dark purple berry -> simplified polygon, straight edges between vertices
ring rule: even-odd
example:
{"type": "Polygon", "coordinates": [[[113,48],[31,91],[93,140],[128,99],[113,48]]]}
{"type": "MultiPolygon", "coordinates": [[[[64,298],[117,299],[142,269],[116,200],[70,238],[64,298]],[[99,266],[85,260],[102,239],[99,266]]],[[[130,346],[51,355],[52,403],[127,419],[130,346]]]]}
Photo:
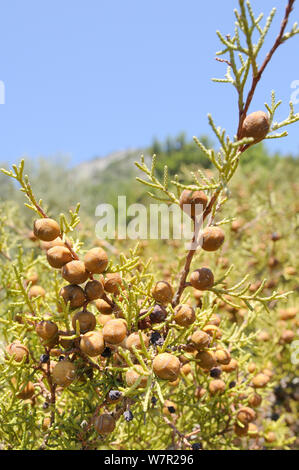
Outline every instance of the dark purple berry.
{"type": "Polygon", "coordinates": [[[151,403],[154,405],[156,405],[157,401],[158,401],[156,397],[154,396],[152,396],[151,399],[151,403]]]}
{"type": "Polygon", "coordinates": [[[110,390],[108,396],[111,401],[115,401],[118,400],[121,396],[122,395],[120,391],[116,390],[110,390]]]}
{"type": "Polygon", "coordinates": [[[123,415],[126,421],[129,422],[133,420],[133,413],[129,410],[128,410],[124,412],[123,415]]]}
{"type": "Polygon", "coordinates": [[[155,345],[156,345],[158,341],[162,340],[163,342],[163,340],[159,332],[158,331],[154,331],[154,333],[153,331],[150,338],[150,342],[155,345]]]}
{"type": "Polygon", "coordinates": [[[111,356],[112,352],[110,348],[106,347],[102,353],[101,356],[105,358],[107,358],[111,356]]]}
{"type": "Polygon", "coordinates": [[[167,316],[167,310],[163,306],[156,304],[153,309],[153,310],[149,316],[152,323],[160,323],[164,321],[167,316]]]}
{"type": "Polygon", "coordinates": [[[172,406],[168,406],[170,407],[167,407],[169,412],[172,414],[175,413],[175,408],[172,406]]]}
{"type": "Polygon", "coordinates": [[[201,443],[195,443],[193,444],[192,445],[192,450],[201,450],[202,448],[202,447],[201,443]]]}
{"type": "Polygon", "coordinates": [[[215,367],[211,369],[210,372],[210,376],[213,378],[219,378],[221,374],[221,372],[222,372],[220,368],[215,367]]]}
{"type": "Polygon", "coordinates": [[[43,363],[47,363],[49,360],[49,355],[47,354],[42,354],[40,357],[40,362],[43,363]]]}

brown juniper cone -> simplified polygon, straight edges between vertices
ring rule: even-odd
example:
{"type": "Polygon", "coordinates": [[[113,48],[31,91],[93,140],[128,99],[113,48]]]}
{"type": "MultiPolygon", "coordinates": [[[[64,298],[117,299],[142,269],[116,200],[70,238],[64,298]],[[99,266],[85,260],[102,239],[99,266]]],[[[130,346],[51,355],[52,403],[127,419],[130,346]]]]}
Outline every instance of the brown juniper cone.
{"type": "Polygon", "coordinates": [[[84,291],[87,299],[91,301],[94,300],[99,299],[103,296],[104,292],[104,288],[102,282],[97,280],[93,280],[86,283],[84,291]]]}
{"type": "Polygon", "coordinates": [[[252,380],[252,386],[255,388],[263,388],[267,385],[270,380],[270,377],[267,375],[263,373],[258,373],[252,380]]]}
{"type": "Polygon", "coordinates": [[[65,302],[70,304],[70,308],[73,309],[78,308],[83,306],[87,299],[86,300],[85,294],[83,290],[80,286],[73,284],[71,284],[64,287],[60,290],[60,294],[63,298],[65,302]]]}
{"type": "Polygon", "coordinates": [[[89,331],[82,336],[80,340],[80,348],[82,352],[91,357],[95,357],[100,355],[104,350],[105,347],[102,332],[98,331],[89,331]]]}
{"type": "Polygon", "coordinates": [[[103,435],[112,433],[114,431],[116,424],[115,418],[111,415],[107,413],[104,413],[94,419],[94,426],[98,434],[103,434],[103,435]]]}
{"type": "Polygon", "coordinates": [[[249,426],[248,424],[240,426],[238,423],[235,423],[234,426],[234,431],[237,436],[240,437],[246,436],[248,433],[249,426]]]}
{"type": "Polygon", "coordinates": [[[191,338],[191,342],[195,347],[196,349],[200,350],[209,347],[209,346],[211,342],[211,337],[206,333],[201,330],[195,330],[192,335],[191,338]]]}
{"type": "Polygon", "coordinates": [[[209,384],[209,390],[211,394],[211,395],[222,394],[225,392],[225,383],[223,380],[219,379],[214,379],[216,380],[212,380],[209,384]]]}
{"type": "Polygon", "coordinates": [[[201,351],[197,353],[196,359],[198,364],[201,368],[205,370],[209,370],[213,368],[217,365],[217,360],[216,362],[215,354],[211,351],[201,351]]]}
{"type": "Polygon", "coordinates": [[[237,420],[243,424],[248,424],[256,419],[256,414],[254,410],[249,407],[244,406],[239,409],[237,413],[237,420]]]}
{"type": "Polygon", "coordinates": [[[208,227],[203,231],[202,238],[202,249],[209,252],[217,251],[222,245],[224,241],[225,237],[225,235],[223,231],[220,227],[212,226],[214,227],[208,227]]]}
{"type": "Polygon", "coordinates": [[[128,369],[128,370],[125,375],[125,379],[128,386],[130,387],[134,385],[141,376],[140,384],[139,382],[138,388],[145,388],[147,384],[148,376],[143,374],[146,372],[143,369],[141,365],[138,364],[133,367],[135,368],[128,369]]]}
{"type": "Polygon", "coordinates": [[[86,270],[85,265],[82,261],[76,260],[74,260],[64,265],[61,272],[62,276],[65,280],[71,284],[81,284],[85,282],[88,278],[88,273],[86,270]]]}
{"type": "Polygon", "coordinates": [[[229,364],[231,360],[231,356],[228,350],[221,349],[217,349],[215,352],[215,357],[218,363],[221,364],[225,365],[229,364]]]}
{"type": "Polygon", "coordinates": [[[182,304],[180,305],[179,305],[175,308],[174,319],[177,324],[184,327],[187,327],[194,323],[196,319],[196,317],[194,309],[190,306],[186,304],[182,304]]]}
{"type": "Polygon", "coordinates": [[[266,137],[269,131],[270,127],[270,120],[268,114],[262,111],[257,111],[248,115],[245,119],[242,126],[241,137],[242,138],[246,137],[250,137],[254,138],[254,143],[258,143],[266,137]]]}
{"type": "MultiPolygon", "coordinates": [[[[133,352],[133,347],[134,347],[139,350],[143,347],[142,346],[139,334],[138,332],[133,332],[126,338],[125,342],[126,348],[133,352]]],[[[145,333],[141,333],[142,338],[145,346],[147,348],[149,345],[149,338],[145,333]]]]}
{"type": "Polygon", "coordinates": [[[58,331],[58,329],[57,325],[53,322],[49,320],[44,320],[37,323],[37,324],[35,328],[36,333],[43,339],[46,340],[50,339],[57,335],[58,331]]]}
{"type": "Polygon", "coordinates": [[[68,248],[64,246],[54,246],[47,251],[47,260],[51,267],[58,269],[62,268],[63,266],[73,260],[72,255],[68,248]]]}
{"type": "Polygon", "coordinates": [[[64,360],[57,363],[56,364],[53,370],[52,374],[53,382],[58,385],[62,387],[66,387],[71,384],[74,380],[76,375],[75,365],[71,362],[67,360],[64,360]]]}
{"type": "Polygon", "coordinates": [[[175,356],[169,353],[161,353],[156,356],[153,361],[153,370],[158,377],[165,380],[169,380],[173,381],[176,380],[180,371],[180,363],[179,359],[175,356]]]}
{"type": "Polygon", "coordinates": [[[75,331],[77,322],[79,323],[80,333],[83,334],[87,332],[88,331],[94,330],[96,325],[96,317],[90,312],[86,311],[82,311],[78,312],[73,316],[72,321],[72,325],[75,331]]]}
{"type": "Polygon", "coordinates": [[[11,356],[13,356],[15,361],[18,362],[22,362],[22,360],[28,361],[29,353],[29,349],[18,340],[17,340],[7,345],[6,350],[7,353],[11,356]]]}
{"type": "Polygon", "coordinates": [[[158,281],[154,287],[152,293],[152,295],[156,302],[161,303],[159,304],[165,305],[171,302],[173,297],[173,290],[170,284],[166,281],[158,281]]]}
{"type": "Polygon", "coordinates": [[[105,342],[113,344],[120,344],[125,338],[127,334],[127,327],[126,322],[122,319],[112,319],[105,324],[102,331],[105,342]]]}
{"type": "Polygon", "coordinates": [[[38,297],[45,297],[46,292],[44,288],[38,285],[32,285],[34,286],[30,287],[28,294],[28,296],[30,299],[38,297]]]}
{"type": "Polygon", "coordinates": [[[24,387],[24,384],[23,384],[19,387],[20,391],[17,395],[18,398],[25,400],[32,398],[35,392],[35,389],[33,383],[29,381],[24,387]]]}
{"type": "Polygon", "coordinates": [[[122,281],[121,277],[119,273],[108,273],[105,278],[104,283],[104,288],[106,292],[113,294],[118,294],[122,283],[122,281]]]}
{"type": "Polygon", "coordinates": [[[52,241],[58,237],[60,236],[60,228],[57,222],[54,220],[50,218],[40,218],[42,219],[35,220],[34,225],[33,231],[35,236],[39,239],[47,242],[52,241]]]}
{"type": "Polygon", "coordinates": [[[97,309],[101,314],[106,315],[111,315],[113,312],[113,306],[111,305],[103,299],[97,299],[95,303],[97,309]]]}
{"type": "Polygon", "coordinates": [[[183,190],[180,197],[180,208],[193,218],[197,215],[201,215],[206,207],[208,202],[208,198],[203,191],[199,191],[183,190]]]}
{"type": "Polygon", "coordinates": [[[206,290],[212,288],[214,284],[214,276],[212,272],[209,268],[205,267],[196,270],[191,273],[190,278],[190,282],[193,287],[198,290],[206,290]]]}
{"type": "Polygon", "coordinates": [[[108,265],[108,257],[106,253],[102,248],[98,247],[97,247],[90,250],[85,254],[84,259],[85,266],[87,271],[94,274],[99,274],[103,273],[106,269],[108,265]]]}

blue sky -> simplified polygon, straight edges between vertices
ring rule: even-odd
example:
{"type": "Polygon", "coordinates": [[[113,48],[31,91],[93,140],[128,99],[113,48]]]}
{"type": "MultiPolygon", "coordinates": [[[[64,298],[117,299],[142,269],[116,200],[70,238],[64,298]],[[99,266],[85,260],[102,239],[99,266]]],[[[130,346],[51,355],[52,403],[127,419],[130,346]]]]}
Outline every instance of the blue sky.
{"type": "MultiPolygon", "coordinates": [[[[5,85],[5,104],[0,106],[0,161],[15,162],[25,155],[35,158],[41,156],[68,155],[72,164],[117,150],[150,145],[154,136],[161,138],[184,131],[190,136],[210,133],[206,117],[208,112],[212,113],[217,123],[234,134],[237,120],[235,91],[229,85],[218,85],[211,82],[210,77],[222,76],[226,67],[213,59],[220,47],[215,32],[218,28],[224,33],[233,32],[233,8],[237,6],[237,0],[217,0],[206,2],[195,0],[47,0],[1,0],[0,5],[0,79],[5,85]]],[[[292,92],[291,83],[299,78],[298,36],[292,39],[278,51],[259,88],[251,110],[263,108],[265,100],[269,101],[271,89],[275,89],[279,97],[285,101],[277,118],[285,118],[288,112],[288,104],[292,92]]],[[[272,150],[299,154],[298,123],[289,129],[290,137],[280,141],[272,141],[269,145],[272,150]]],[[[277,17],[273,24],[272,41],[277,32],[287,0],[252,0],[256,12],[268,12],[273,5],[278,7],[277,17]]],[[[299,5],[295,6],[292,23],[299,19],[299,5]]],[[[294,109],[299,112],[299,103],[294,109]]]]}

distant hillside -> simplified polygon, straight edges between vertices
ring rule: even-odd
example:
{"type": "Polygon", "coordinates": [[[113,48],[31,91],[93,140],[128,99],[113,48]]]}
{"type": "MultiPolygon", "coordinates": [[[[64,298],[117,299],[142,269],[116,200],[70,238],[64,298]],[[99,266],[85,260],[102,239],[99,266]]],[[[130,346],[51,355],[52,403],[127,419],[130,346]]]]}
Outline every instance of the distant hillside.
{"type": "Polygon", "coordinates": [[[142,150],[132,149],[128,149],[111,153],[104,157],[97,157],[87,161],[81,163],[75,167],[74,173],[78,179],[97,178],[102,176],[109,167],[114,167],[116,166],[123,169],[140,157],[142,150]]]}

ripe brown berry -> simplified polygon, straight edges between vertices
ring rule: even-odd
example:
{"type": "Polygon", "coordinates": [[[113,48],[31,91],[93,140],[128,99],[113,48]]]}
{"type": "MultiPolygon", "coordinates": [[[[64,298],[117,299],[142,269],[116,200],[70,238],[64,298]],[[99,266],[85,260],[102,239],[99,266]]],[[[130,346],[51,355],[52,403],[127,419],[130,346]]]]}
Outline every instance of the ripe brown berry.
{"type": "Polygon", "coordinates": [[[100,299],[104,293],[104,288],[102,282],[97,280],[93,280],[86,283],[84,291],[87,299],[92,301],[93,300],[100,299]]]}
{"type": "Polygon", "coordinates": [[[191,373],[192,369],[191,370],[191,365],[188,363],[185,364],[181,367],[180,371],[183,376],[185,376],[191,373]]]}
{"type": "Polygon", "coordinates": [[[200,330],[195,330],[191,337],[191,341],[194,346],[199,350],[207,348],[210,344],[211,343],[211,339],[209,335],[206,333],[200,330]]]}
{"type": "Polygon", "coordinates": [[[96,300],[95,304],[99,312],[104,315],[111,315],[113,312],[113,308],[109,303],[102,299],[97,299],[99,300],[96,300]]]}
{"type": "Polygon", "coordinates": [[[204,326],[202,330],[206,333],[213,338],[219,339],[222,337],[222,333],[220,329],[215,325],[207,324],[209,325],[204,326]]]}
{"type": "Polygon", "coordinates": [[[293,341],[295,337],[295,333],[291,330],[285,330],[281,332],[280,343],[283,344],[289,344],[293,341]]]}
{"type": "Polygon", "coordinates": [[[65,302],[70,304],[70,308],[73,309],[77,308],[82,307],[85,302],[86,302],[86,298],[83,290],[80,286],[73,284],[71,284],[64,287],[60,290],[60,294],[63,298],[65,302]]]}
{"type": "Polygon", "coordinates": [[[247,424],[242,426],[236,422],[234,425],[234,431],[237,436],[240,437],[246,436],[248,433],[249,425],[247,424]]]}
{"type": "Polygon", "coordinates": [[[135,365],[134,368],[129,369],[126,373],[125,379],[128,386],[130,387],[134,385],[141,376],[141,379],[138,388],[145,388],[147,384],[148,376],[143,374],[146,374],[141,365],[135,365]]]}
{"type": "Polygon", "coordinates": [[[257,407],[261,404],[262,400],[262,398],[258,393],[254,392],[248,397],[248,402],[251,407],[257,407]]]}
{"type": "Polygon", "coordinates": [[[103,273],[106,269],[108,265],[108,257],[106,253],[102,248],[98,247],[97,247],[90,250],[85,254],[84,259],[85,266],[87,271],[91,272],[89,273],[99,274],[103,273]]]}
{"type": "Polygon", "coordinates": [[[47,260],[51,267],[58,269],[62,268],[63,266],[73,260],[72,255],[68,248],[64,246],[54,246],[47,251],[47,260]]]}
{"type": "Polygon", "coordinates": [[[198,365],[203,369],[205,370],[209,370],[216,366],[217,364],[214,353],[211,351],[200,351],[197,355],[196,357],[198,365]]]}
{"type": "Polygon", "coordinates": [[[35,221],[33,231],[34,231],[34,235],[39,239],[46,242],[51,241],[60,236],[60,228],[58,223],[54,220],[50,218],[42,218],[35,221]]]}
{"type": "Polygon", "coordinates": [[[212,380],[209,384],[209,390],[211,394],[211,395],[220,394],[224,393],[225,389],[225,383],[223,380],[219,379],[214,379],[216,380],[212,380]]]}
{"type": "Polygon", "coordinates": [[[269,131],[270,127],[270,122],[268,114],[262,111],[257,111],[248,115],[245,119],[242,126],[241,136],[242,138],[246,137],[250,137],[254,138],[255,143],[259,142],[264,139],[267,135],[269,131]]]}
{"type": "Polygon", "coordinates": [[[65,360],[58,362],[55,366],[52,373],[53,381],[53,382],[62,387],[65,387],[69,385],[74,381],[76,374],[75,365],[71,362],[68,360],[65,360]]]}
{"type": "Polygon", "coordinates": [[[229,351],[224,349],[217,349],[215,352],[215,357],[218,363],[224,365],[222,364],[227,365],[229,364],[231,360],[231,356],[229,351]]]}
{"type": "Polygon", "coordinates": [[[204,230],[202,237],[202,246],[203,250],[210,252],[212,252],[218,250],[222,245],[224,241],[225,237],[225,235],[223,231],[220,227],[209,227],[204,230]]]}
{"type": "Polygon", "coordinates": [[[156,375],[160,378],[166,380],[172,381],[176,380],[179,374],[180,370],[180,363],[179,359],[175,356],[171,354],[167,353],[161,353],[156,356],[153,361],[153,369],[156,375]]]}
{"type": "Polygon", "coordinates": [[[228,364],[222,364],[222,368],[221,366],[223,372],[230,373],[234,371],[238,368],[238,363],[233,357],[228,364]]]}
{"type": "Polygon", "coordinates": [[[25,285],[28,286],[29,283],[31,283],[31,285],[36,285],[38,281],[38,274],[35,272],[30,272],[30,274],[29,272],[25,281],[25,285]]]}
{"type": "Polygon", "coordinates": [[[148,318],[152,324],[159,323],[163,322],[166,318],[168,313],[167,312],[166,308],[162,305],[157,304],[155,305],[154,305],[153,309],[148,318]]]}
{"type": "Polygon", "coordinates": [[[75,331],[77,322],[79,322],[80,333],[83,334],[94,329],[96,325],[96,318],[91,312],[87,311],[80,311],[75,314],[72,319],[72,325],[75,331]]]}
{"type": "Polygon", "coordinates": [[[30,299],[38,297],[45,297],[46,291],[45,293],[45,289],[38,285],[33,285],[29,290],[28,295],[30,299]]]}
{"type": "Polygon", "coordinates": [[[265,437],[265,441],[269,443],[272,443],[276,441],[276,436],[274,432],[271,431],[267,433],[264,437],[265,437]]]}
{"type": "Polygon", "coordinates": [[[99,325],[103,326],[109,321],[115,318],[111,315],[105,315],[100,313],[100,314],[97,315],[97,321],[99,324],[99,325]]]}
{"type": "Polygon", "coordinates": [[[62,273],[62,277],[71,284],[80,284],[84,283],[87,279],[88,278],[88,274],[85,268],[85,264],[81,261],[77,260],[74,260],[64,265],[61,272],[62,273]]]}
{"type": "Polygon", "coordinates": [[[111,415],[107,413],[104,413],[94,419],[94,426],[98,434],[103,434],[103,435],[112,433],[114,431],[116,424],[115,418],[111,415]]]}
{"type": "Polygon", "coordinates": [[[190,306],[186,304],[183,304],[179,305],[175,308],[174,317],[175,322],[179,325],[185,327],[187,327],[194,323],[196,319],[196,317],[194,309],[190,306]]]}
{"type": "Polygon", "coordinates": [[[6,351],[10,356],[14,356],[14,360],[17,362],[22,362],[23,359],[26,358],[26,362],[28,360],[29,352],[28,348],[19,341],[17,340],[7,345],[6,350],[6,351]]]}
{"type": "Polygon", "coordinates": [[[270,377],[263,373],[258,373],[252,380],[252,386],[255,388],[264,388],[268,383],[270,379],[270,377]]]}
{"type": "Polygon", "coordinates": [[[180,208],[193,218],[197,215],[201,215],[206,207],[208,202],[208,198],[204,192],[200,191],[183,190],[181,194],[180,201],[180,208]]]}
{"type": "Polygon", "coordinates": [[[248,365],[248,372],[251,373],[255,372],[256,368],[256,364],[252,362],[251,361],[248,365]]]}
{"type": "Polygon", "coordinates": [[[108,273],[105,278],[104,283],[104,287],[105,291],[106,291],[113,294],[118,294],[122,281],[121,277],[119,273],[108,273]]]}
{"type": "Polygon", "coordinates": [[[156,302],[163,304],[161,305],[165,305],[171,302],[173,297],[173,290],[171,286],[168,282],[164,281],[158,281],[153,289],[152,294],[153,298],[157,301],[156,302]]]}
{"type": "Polygon", "coordinates": [[[98,331],[89,331],[82,336],[80,340],[80,348],[82,352],[91,357],[95,357],[100,355],[104,350],[105,347],[102,332],[98,331]]]}
{"type": "Polygon", "coordinates": [[[258,427],[253,423],[249,423],[248,426],[248,435],[252,438],[257,438],[259,436],[258,427]]]}
{"type": "Polygon", "coordinates": [[[206,290],[211,288],[214,284],[214,276],[212,272],[209,268],[205,267],[203,267],[192,272],[190,276],[190,282],[192,286],[196,289],[201,290],[206,290]]]}
{"type": "MultiPolygon", "coordinates": [[[[133,333],[131,333],[127,338],[125,344],[128,349],[133,352],[133,346],[137,349],[141,349],[141,343],[138,331],[133,333]]],[[[144,344],[146,348],[149,346],[149,338],[146,334],[142,333],[141,333],[144,344]]]]}
{"type": "Polygon", "coordinates": [[[248,424],[256,419],[256,414],[254,410],[252,408],[244,406],[239,409],[237,413],[237,420],[243,424],[248,424]]]}
{"type": "Polygon", "coordinates": [[[36,324],[35,330],[39,337],[40,336],[43,340],[48,340],[56,336],[58,332],[58,329],[57,325],[53,322],[49,320],[43,320],[36,324]]]}
{"type": "Polygon", "coordinates": [[[105,342],[112,344],[118,344],[122,342],[125,338],[127,333],[127,329],[125,321],[121,319],[113,319],[108,322],[104,326],[102,331],[105,342]]]}
{"type": "Polygon", "coordinates": [[[20,391],[17,395],[17,397],[24,400],[32,398],[33,394],[34,396],[35,391],[33,383],[29,381],[26,385],[22,384],[20,387],[20,391]]]}
{"type": "Polygon", "coordinates": [[[262,342],[266,342],[270,340],[270,336],[268,332],[266,331],[260,331],[260,332],[257,337],[257,340],[262,342]]]}
{"type": "Polygon", "coordinates": [[[288,308],[288,309],[280,311],[280,319],[283,320],[290,320],[296,317],[297,313],[298,313],[298,309],[296,308],[288,308]]]}

